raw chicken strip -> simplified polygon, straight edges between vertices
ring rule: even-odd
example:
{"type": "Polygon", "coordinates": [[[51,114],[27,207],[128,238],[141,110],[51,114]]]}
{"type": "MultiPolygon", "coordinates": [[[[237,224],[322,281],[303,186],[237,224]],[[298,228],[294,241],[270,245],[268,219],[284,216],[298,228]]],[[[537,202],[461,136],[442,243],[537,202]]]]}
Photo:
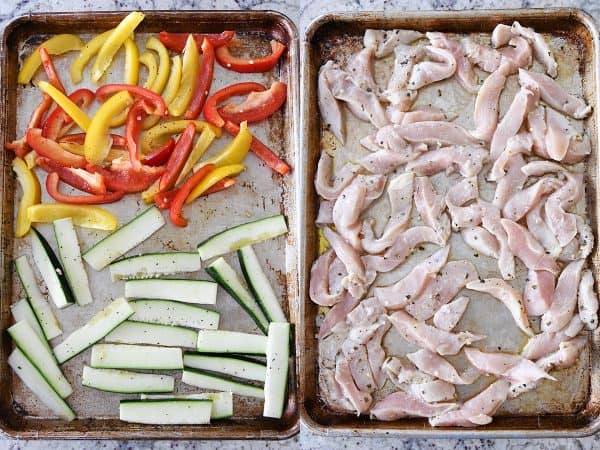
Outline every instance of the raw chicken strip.
{"type": "Polygon", "coordinates": [[[333,168],[333,159],[327,152],[322,152],[319,161],[315,178],[315,184],[316,192],[323,198],[327,200],[336,200],[340,194],[352,181],[360,168],[360,166],[349,163],[342,167],[331,183],[333,168]]]}
{"type": "Polygon", "coordinates": [[[486,293],[501,301],[508,309],[517,325],[523,332],[529,336],[533,336],[534,334],[530,326],[524,306],[521,293],[502,279],[494,278],[490,278],[469,282],[466,287],[469,289],[486,293]]]}
{"type": "Polygon", "coordinates": [[[400,126],[392,125],[388,125],[378,130],[375,134],[368,135],[364,138],[360,140],[360,143],[370,151],[375,152],[384,149],[396,152],[400,152],[410,146],[408,143],[402,136],[402,132],[403,128],[400,126]]]}
{"type": "Polygon", "coordinates": [[[489,73],[496,71],[501,66],[502,58],[502,54],[499,52],[487,46],[480,44],[471,38],[467,37],[462,39],[461,42],[463,48],[468,59],[475,64],[482,70],[489,73]]]}
{"type": "Polygon", "coordinates": [[[309,293],[311,300],[315,303],[322,306],[332,306],[341,300],[343,292],[329,293],[329,269],[336,256],[333,250],[329,249],[318,258],[313,264],[311,269],[309,293]]]}
{"type": "Polygon", "coordinates": [[[372,254],[383,252],[392,245],[400,233],[406,229],[410,220],[412,205],[414,178],[414,173],[408,172],[397,176],[391,180],[388,186],[388,194],[390,205],[390,217],[380,238],[375,238],[372,226],[374,220],[364,220],[362,230],[363,232],[362,247],[365,251],[372,254]]]}
{"type": "Polygon", "coordinates": [[[532,45],[535,58],[544,66],[546,71],[552,78],[556,78],[558,74],[557,70],[558,66],[547,43],[542,36],[531,28],[521,26],[519,22],[515,21],[511,28],[511,32],[515,35],[519,35],[528,40],[532,45]]]}
{"type": "Polygon", "coordinates": [[[347,322],[351,327],[355,327],[363,325],[370,325],[375,323],[381,315],[385,314],[385,309],[380,304],[375,297],[370,297],[360,302],[361,303],[347,315],[347,322]]]}
{"type": "Polygon", "coordinates": [[[456,408],[456,404],[452,403],[444,403],[430,404],[412,395],[399,391],[393,393],[376,403],[370,411],[371,417],[379,420],[390,421],[408,417],[434,417],[432,416],[443,414],[456,408]]]}
{"type": "Polygon", "coordinates": [[[505,114],[497,126],[490,144],[490,158],[494,161],[497,159],[505,148],[510,138],[518,133],[526,117],[536,101],[538,94],[531,88],[522,86],[518,93],[517,93],[505,114]]]}
{"type": "Polygon", "coordinates": [[[369,364],[366,347],[351,340],[346,340],[342,346],[342,352],[345,357],[355,384],[359,391],[367,392],[371,392],[377,387],[369,364]]]}
{"type": "Polygon", "coordinates": [[[521,132],[510,138],[507,142],[506,147],[494,162],[494,163],[488,175],[488,181],[497,181],[506,175],[509,162],[518,154],[530,155],[533,143],[532,137],[530,133],[521,132]]]}
{"type": "Polygon", "coordinates": [[[388,316],[389,320],[400,333],[403,338],[409,342],[437,353],[441,355],[454,355],[458,353],[464,345],[469,345],[474,342],[484,339],[485,337],[466,332],[453,333],[438,329],[435,327],[416,320],[406,313],[400,310],[388,316]]]}
{"type": "Polygon", "coordinates": [[[321,367],[319,371],[319,390],[324,399],[332,408],[343,411],[353,411],[353,406],[345,397],[339,384],[335,379],[335,370],[331,368],[327,368],[321,367]]]}
{"type": "Polygon", "coordinates": [[[470,261],[452,261],[448,262],[439,275],[430,280],[421,295],[409,303],[405,309],[411,316],[418,320],[427,320],[432,317],[444,305],[451,301],[469,282],[477,279],[478,275],[474,265],[470,261]]]}
{"type": "Polygon", "coordinates": [[[421,349],[416,352],[407,354],[407,358],[421,371],[439,379],[454,384],[464,385],[467,384],[471,384],[474,380],[465,380],[447,360],[435,353],[425,349],[421,349]]]}
{"type": "Polygon", "coordinates": [[[335,203],[333,210],[333,222],[338,233],[351,245],[357,250],[361,249],[359,234],[361,229],[360,215],[364,207],[367,191],[367,186],[359,176],[354,179],[341,193],[335,203]]]}
{"type": "Polygon", "coordinates": [[[479,201],[482,211],[482,226],[498,240],[499,246],[499,251],[498,266],[503,279],[514,279],[515,275],[515,265],[514,256],[510,249],[508,242],[508,238],[504,229],[501,224],[500,213],[499,209],[493,205],[483,201],[479,201]]]}
{"type": "Polygon", "coordinates": [[[473,94],[477,92],[479,87],[477,83],[477,77],[474,72],[472,65],[465,55],[465,52],[460,43],[449,38],[446,34],[438,32],[429,32],[425,34],[434,47],[446,49],[451,52],[456,62],[456,77],[460,85],[468,92],[473,94]]]}
{"type": "Polygon", "coordinates": [[[456,326],[462,317],[468,306],[470,299],[465,296],[461,296],[451,302],[441,306],[439,310],[435,314],[433,318],[433,325],[442,330],[451,331],[456,326]]]}
{"type": "Polygon", "coordinates": [[[330,201],[322,200],[319,205],[319,209],[315,223],[318,225],[329,225],[333,223],[333,210],[334,202],[330,201]]]}
{"type": "Polygon", "coordinates": [[[392,309],[397,309],[405,307],[411,299],[417,297],[424,289],[428,280],[445,266],[451,248],[447,246],[435,252],[435,253],[418,264],[403,278],[397,282],[389,286],[377,287],[374,290],[374,295],[385,308],[392,309]]]}
{"type": "Polygon", "coordinates": [[[405,125],[417,122],[430,121],[447,121],[452,120],[456,116],[444,112],[439,109],[431,107],[423,107],[409,111],[400,111],[395,105],[391,105],[386,108],[386,112],[390,121],[394,124],[405,125]]]}
{"type": "Polygon", "coordinates": [[[499,259],[499,244],[496,238],[488,231],[484,228],[479,226],[475,227],[462,228],[461,235],[464,241],[467,245],[481,254],[495,259],[499,259]]]}
{"type": "Polygon", "coordinates": [[[367,47],[355,53],[349,57],[346,66],[348,72],[357,86],[369,92],[376,92],[378,88],[374,78],[374,58],[375,54],[373,49],[367,47]]]}
{"type": "Polygon", "coordinates": [[[343,262],[348,274],[342,281],[342,286],[348,290],[353,297],[359,298],[363,296],[366,290],[367,278],[366,279],[365,267],[357,251],[338,234],[326,226],[323,230],[324,236],[335,252],[338,258],[343,262]]]}
{"type": "Polygon", "coordinates": [[[550,307],[554,299],[555,281],[554,275],[549,272],[541,270],[533,270],[529,269],[523,294],[527,316],[540,316],[546,312],[550,307]]]}
{"type": "Polygon", "coordinates": [[[542,200],[527,213],[526,218],[527,228],[534,238],[542,245],[549,256],[556,259],[560,254],[562,249],[551,228],[547,225],[543,216],[543,208],[546,201],[542,200]]]}
{"type": "Polygon", "coordinates": [[[533,146],[532,148],[534,153],[542,158],[549,159],[549,156],[546,149],[546,145],[545,141],[546,137],[546,109],[543,105],[539,104],[527,114],[527,129],[531,134],[533,141],[533,146]]]}
{"type": "Polygon", "coordinates": [[[386,379],[386,374],[382,367],[386,356],[382,345],[382,341],[385,335],[389,330],[391,326],[387,321],[380,323],[376,331],[370,340],[366,344],[369,363],[373,376],[378,388],[383,387],[386,379]]]}
{"type": "Polygon", "coordinates": [[[417,158],[407,164],[406,170],[412,171],[421,176],[431,176],[443,171],[450,173],[458,170],[462,176],[467,177],[476,176],[481,170],[485,162],[487,162],[489,155],[487,150],[479,146],[465,146],[458,145],[454,146],[444,147],[435,150],[431,150],[422,154],[417,158]]]}
{"type": "Polygon", "coordinates": [[[598,298],[596,293],[594,290],[594,278],[592,272],[589,270],[585,270],[581,278],[578,293],[578,298],[579,316],[581,320],[585,325],[588,330],[595,330],[598,326],[598,298]]]}
{"type": "Polygon", "coordinates": [[[393,71],[388,83],[385,91],[379,96],[402,111],[408,111],[417,95],[417,91],[408,90],[407,85],[413,68],[417,61],[422,55],[424,51],[422,46],[415,46],[399,45],[394,49],[395,59],[393,71]]]}
{"type": "Polygon", "coordinates": [[[494,29],[492,33],[491,40],[492,44],[494,48],[498,48],[507,45],[513,36],[513,32],[511,26],[503,24],[498,24],[494,29]]]}
{"type": "Polygon", "coordinates": [[[352,378],[352,376],[348,362],[343,359],[339,359],[336,365],[335,372],[335,379],[344,395],[352,405],[356,411],[358,415],[366,413],[369,409],[373,400],[369,392],[361,391],[358,389],[352,378]]]}
{"type": "Polygon", "coordinates": [[[588,340],[588,336],[579,336],[559,344],[559,350],[549,355],[544,357],[537,361],[538,365],[547,371],[564,369],[572,366],[577,360],[582,350],[587,344],[588,340]]]}
{"type": "Polygon", "coordinates": [[[578,288],[582,274],[582,270],[585,263],[585,259],[580,259],[569,264],[564,268],[558,279],[555,291],[554,300],[549,310],[542,316],[541,329],[546,332],[554,332],[558,331],[567,325],[572,318],[577,304],[577,294],[578,288]]]}
{"type": "Polygon", "coordinates": [[[349,312],[353,310],[360,301],[359,299],[353,297],[347,291],[340,301],[336,304],[327,312],[319,329],[319,339],[323,339],[325,336],[329,335],[334,327],[345,320],[349,312]]]}
{"type": "Polygon", "coordinates": [[[509,247],[512,253],[521,260],[528,269],[538,271],[546,271],[556,276],[560,270],[555,260],[551,256],[546,254],[543,248],[525,227],[509,219],[501,219],[501,223],[507,235],[509,247]]]}
{"type": "Polygon", "coordinates": [[[373,48],[375,51],[375,56],[378,58],[382,58],[388,56],[399,45],[407,45],[423,37],[423,33],[417,31],[411,30],[396,29],[392,30],[383,30],[367,29],[364,34],[363,43],[364,47],[373,48]]]}
{"type": "Polygon", "coordinates": [[[546,108],[546,126],[545,145],[548,156],[552,159],[558,161],[562,161],[565,157],[569,149],[574,134],[567,118],[562,114],[550,108],[546,108]]]}
{"type": "Polygon", "coordinates": [[[530,88],[538,89],[542,100],[552,107],[576,119],[583,119],[590,115],[592,108],[582,100],[568,93],[558,84],[551,78],[546,75],[536,72],[519,69],[519,83],[523,86],[530,88]]]}
{"type": "Polygon", "coordinates": [[[477,139],[470,135],[467,130],[460,126],[451,122],[443,121],[423,121],[404,125],[392,125],[403,139],[412,142],[421,142],[430,145],[436,145],[440,146],[447,145],[475,145],[480,143],[477,139]]]}
{"type": "Polygon", "coordinates": [[[423,222],[437,232],[442,241],[446,242],[451,232],[449,220],[443,212],[445,208],[444,197],[436,193],[429,177],[415,177],[415,193],[414,197],[415,205],[423,222]]]}
{"type": "Polygon", "coordinates": [[[517,221],[522,218],[538,204],[540,203],[542,198],[561,187],[561,183],[553,178],[545,177],[524,189],[519,191],[509,199],[502,209],[503,216],[508,219],[517,221]]]}
{"type": "Polygon", "coordinates": [[[431,61],[423,61],[418,63],[414,66],[407,84],[408,89],[413,90],[417,90],[428,85],[448,78],[454,75],[457,67],[456,61],[453,55],[450,51],[444,49],[431,46],[424,46],[424,52],[431,61]]]}
{"type": "Polygon", "coordinates": [[[538,360],[558,350],[561,343],[567,341],[574,336],[568,336],[565,329],[558,332],[545,332],[537,334],[528,340],[528,341],[521,353],[522,357],[532,360],[538,360]]]}
{"type": "Polygon", "coordinates": [[[453,384],[440,380],[436,380],[419,384],[412,384],[400,386],[404,391],[429,403],[435,403],[455,400],[456,394],[456,390],[453,384]]]}
{"type": "Polygon", "coordinates": [[[482,212],[478,203],[471,201],[479,199],[479,193],[477,176],[466,178],[449,189],[446,195],[446,203],[452,222],[452,229],[457,231],[463,228],[476,226],[480,224],[482,212]],[[462,206],[470,202],[471,204],[467,206],[462,206]]]}
{"type": "Polygon", "coordinates": [[[509,45],[499,50],[503,57],[504,58],[510,60],[512,68],[516,73],[517,68],[525,68],[530,66],[532,62],[532,50],[528,41],[518,36],[513,36],[508,43],[509,45]]]}
{"type": "Polygon", "coordinates": [[[326,126],[343,145],[345,143],[346,131],[344,114],[340,103],[333,94],[330,83],[327,78],[327,74],[331,69],[340,69],[333,61],[328,61],[319,69],[318,82],[318,103],[321,116],[326,126]]]}
{"type": "Polygon", "coordinates": [[[475,105],[473,114],[473,118],[476,129],[470,133],[477,138],[489,142],[494,134],[498,122],[499,106],[499,99],[505,85],[510,68],[508,64],[502,64],[487,77],[482,84],[475,101],[475,105]]]}
{"type": "Polygon", "coordinates": [[[376,174],[380,174],[384,175],[394,170],[398,167],[415,159],[422,153],[427,151],[427,146],[423,144],[412,146],[407,146],[397,151],[393,151],[385,149],[376,151],[365,156],[359,160],[359,164],[370,172],[376,174]]]}
{"type": "Polygon", "coordinates": [[[434,377],[418,370],[415,365],[406,358],[392,357],[388,357],[384,362],[382,367],[385,372],[394,385],[401,388],[407,385],[415,384],[417,385],[427,383],[434,381],[434,377]]]}
{"type": "Polygon", "coordinates": [[[500,379],[489,386],[484,390],[463,404],[459,409],[442,414],[434,417],[429,420],[431,426],[452,426],[471,427],[488,424],[492,421],[492,417],[495,413],[506,400],[508,396],[510,386],[508,380],[500,379]]]}

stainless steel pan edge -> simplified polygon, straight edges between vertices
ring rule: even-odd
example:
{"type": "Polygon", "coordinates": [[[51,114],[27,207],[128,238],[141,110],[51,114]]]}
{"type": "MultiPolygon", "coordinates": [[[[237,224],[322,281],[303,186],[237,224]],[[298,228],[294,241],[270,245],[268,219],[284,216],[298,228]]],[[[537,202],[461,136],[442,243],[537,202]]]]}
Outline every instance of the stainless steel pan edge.
{"type": "MultiPolygon", "coordinates": [[[[298,375],[298,398],[301,422],[312,431],[322,435],[374,437],[387,436],[429,438],[518,438],[581,437],[593,434],[600,430],[600,406],[591,402],[578,414],[571,416],[540,416],[527,418],[538,422],[538,426],[522,427],[523,416],[497,418],[490,426],[472,429],[450,428],[432,428],[423,420],[389,422],[377,422],[324,412],[325,407],[318,397],[315,328],[314,323],[316,307],[311,304],[308,294],[310,267],[314,258],[317,239],[314,223],[318,204],[313,185],[316,163],[320,151],[316,80],[318,69],[317,55],[314,49],[314,38],[323,26],[333,21],[352,26],[383,28],[394,26],[410,28],[410,24],[421,23],[425,26],[437,23],[448,25],[466,24],[465,31],[491,31],[490,22],[495,19],[497,23],[516,20],[540,22],[546,19],[568,21],[580,24],[588,36],[589,58],[594,67],[586,82],[587,100],[594,106],[594,116],[588,123],[594,151],[591,158],[592,172],[587,174],[593,180],[598,181],[598,150],[600,146],[597,130],[600,105],[600,41],[597,26],[593,18],[583,10],[572,8],[547,8],[539,9],[461,11],[412,11],[392,12],[331,13],[316,18],[306,30],[301,49],[301,95],[300,149],[297,170],[304,184],[298,191],[299,242],[300,298],[298,313],[299,327],[296,331],[298,375]]],[[[600,395],[600,357],[591,357],[590,396],[600,395]]],[[[598,238],[598,185],[591,187],[591,218],[598,238]]],[[[592,354],[598,355],[600,348],[600,333],[597,329],[591,339],[592,354]]],[[[597,276],[599,264],[598,247],[592,255],[593,267],[597,276]]]]}

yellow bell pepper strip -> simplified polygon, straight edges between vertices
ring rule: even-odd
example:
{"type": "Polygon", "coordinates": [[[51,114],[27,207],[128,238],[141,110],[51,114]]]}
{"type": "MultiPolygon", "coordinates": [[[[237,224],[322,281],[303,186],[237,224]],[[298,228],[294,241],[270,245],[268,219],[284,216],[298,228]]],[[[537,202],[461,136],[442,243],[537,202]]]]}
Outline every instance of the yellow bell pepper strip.
{"type": "Polygon", "coordinates": [[[192,191],[185,200],[185,205],[190,203],[218,182],[227,177],[237,175],[246,169],[245,165],[239,164],[232,164],[230,165],[226,165],[216,168],[207,175],[192,191]]]}
{"type": "Polygon", "coordinates": [[[148,71],[148,75],[146,81],[143,86],[145,88],[151,90],[155,92],[152,88],[156,79],[158,71],[158,67],[155,56],[149,51],[144,51],[139,58],[139,62],[145,66],[148,71]]]}
{"type": "Polygon", "coordinates": [[[117,218],[110,212],[98,206],[86,205],[77,205],[61,203],[41,203],[29,207],[27,210],[28,219],[32,222],[40,222],[49,223],[62,218],[71,217],[75,225],[87,228],[110,231],[115,229],[118,224],[117,218]]]}
{"type": "Polygon", "coordinates": [[[97,35],[85,44],[71,65],[70,70],[70,74],[73,84],[77,84],[81,82],[83,78],[83,70],[90,60],[97,54],[104,43],[113,31],[113,28],[101,34],[97,35]]]}
{"type": "Polygon", "coordinates": [[[98,83],[105,72],[112,62],[115,55],[120,48],[131,35],[144,18],[144,14],[138,11],[134,11],[127,15],[112,32],[100,49],[92,67],[91,74],[91,78],[93,82],[98,83]]]}
{"type": "Polygon", "coordinates": [[[140,194],[144,202],[148,204],[152,203],[156,194],[158,194],[160,190],[160,179],[154,181],[152,185],[140,194]]]}
{"type": "Polygon", "coordinates": [[[89,163],[98,164],[102,163],[107,156],[111,148],[112,140],[108,131],[110,123],[113,117],[128,107],[133,103],[133,97],[126,91],[121,91],[108,99],[97,111],[92,120],[85,136],[84,147],[85,158],[89,163]]]}
{"type": "Polygon", "coordinates": [[[195,91],[198,77],[198,73],[200,69],[200,54],[196,42],[190,34],[183,52],[182,67],[182,76],[179,88],[175,97],[171,103],[169,110],[170,115],[176,117],[180,116],[186,111],[187,107],[190,102],[195,91]]]}
{"type": "Polygon", "coordinates": [[[217,138],[221,137],[222,132],[221,129],[204,121],[198,120],[174,120],[161,123],[153,127],[145,132],[142,139],[142,152],[148,152],[163,144],[165,139],[169,136],[180,133],[184,130],[188,123],[193,122],[196,127],[196,132],[201,133],[204,129],[209,128],[214,132],[217,138]]]}
{"type": "Polygon", "coordinates": [[[156,78],[151,88],[154,92],[161,93],[165,86],[169,77],[170,69],[170,60],[168,51],[166,48],[156,37],[152,36],[146,41],[146,49],[155,51],[159,57],[159,64],[156,78]]]}
{"type": "Polygon", "coordinates": [[[15,235],[17,237],[22,237],[26,235],[30,229],[32,221],[28,218],[27,211],[29,207],[39,203],[41,198],[41,191],[40,184],[34,172],[29,169],[23,159],[16,157],[12,163],[12,169],[16,174],[17,178],[22,190],[22,196],[18,208],[15,235]]]}
{"type": "Polygon", "coordinates": [[[137,85],[139,77],[139,52],[137,46],[132,38],[130,38],[125,41],[124,45],[125,49],[125,66],[124,81],[126,84],[130,84],[137,85]]]}
{"type": "Polygon", "coordinates": [[[242,162],[249,151],[253,136],[252,135],[247,126],[247,122],[242,122],[240,125],[240,130],[234,139],[217,154],[205,161],[200,162],[194,167],[194,171],[196,171],[204,165],[210,163],[215,164],[216,167],[220,167],[233,164],[238,164],[242,162]]]}
{"type": "Polygon", "coordinates": [[[192,171],[195,165],[213,142],[216,136],[214,132],[209,128],[207,128],[202,131],[191,152],[187,159],[185,164],[175,184],[176,186],[182,183],[190,172],[192,171]]]}
{"type": "MultiPolygon", "coordinates": [[[[73,142],[60,142],[59,145],[66,150],[71,153],[81,156],[85,156],[84,149],[84,145],[73,142]]],[[[127,160],[129,159],[129,155],[127,151],[111,148],[105,160],[107,163],[115,159],[119,158],[127,160]]]]}
{"type": "Polygon", "coordinates": [[[177,55],[172,58],[170,74],[166,85],[162,93],[162,96],[167,106],[170,106],[178,91],[182,75],[182,66],[181,57],[177,55]]]}
{"type": "Polygon", "coordinates": [[[38,48],[42,47],[45,48],[50,55],[60,55],[72,51],[80,50],[84,45],[83,41],[78,36],[71,34],[59,34],[47,40],[38,46],[25,61],[18,74],[17,80],[19,84],[28,84],[31,80],[42,63],[38,48]]]}
{"type": "Polygon", "coordinates": [[[49,83],[44,81],[39,81],[37,85],[40,90],[51,97],[63,110],[82,130],[86,131],[90,125],[91,121],[90,117],[82,110],[77,105],[58,89],[49,83]]]}

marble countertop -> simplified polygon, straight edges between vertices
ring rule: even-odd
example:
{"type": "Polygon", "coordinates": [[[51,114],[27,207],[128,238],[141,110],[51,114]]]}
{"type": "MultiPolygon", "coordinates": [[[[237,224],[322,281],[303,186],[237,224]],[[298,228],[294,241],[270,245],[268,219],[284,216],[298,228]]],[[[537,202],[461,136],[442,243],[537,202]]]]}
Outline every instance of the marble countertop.
{"type": "MultiPolygon", "coordinates": [[[[129,10],[135,9],[144,10],[160,9],[164,10],[207,9],[237,10],[241,9],[274,10],[284,13],[296,23],[301,35],[314,18],[326,13],[336,11],[359,11],[364,10],[397,11],[412,9],[433,10],[464,9],[548,7],[575,7],[583,9],[592,15],[600,23],[600,0],[504,0],[499,3],[492,0],[410,0],[103,0],[0,0],[0,30],[14,17],[31,12],[54,11],[129,10]]],[[[263,448],[342,449],[390,448],[406,450],[423,449],[524,450],[528,449],[567,450],[600,448],[600,435],[580,439],[498,440],[433,440],[385,438],[328,437],[317,435],[303,427],[298,435],[286,441],[211,441],[202,443],[201,448],[217,448],[225,450],[259,449],[263,448]]],[[[69,450],[100,449],[149,449],[153,450],[174,449],[188,450],[201,445],[193,441],[33,441],[0,440],[0,450],[9,449],[47,450],[52,449],[69,450]]]]}

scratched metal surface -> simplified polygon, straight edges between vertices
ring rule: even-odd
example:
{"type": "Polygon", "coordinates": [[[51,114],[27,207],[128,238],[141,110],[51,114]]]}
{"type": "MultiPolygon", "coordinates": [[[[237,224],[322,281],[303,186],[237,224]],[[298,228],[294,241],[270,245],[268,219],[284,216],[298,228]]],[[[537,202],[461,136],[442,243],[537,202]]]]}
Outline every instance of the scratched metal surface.
{"type": "MultiPolygon", "coordinates": [[[[566,370],[552,372],[558,382],[544,380],[537,389],[505,403],[498,414],[513,418],[553,414],[576,416],[586,409],[594,409],[598,401],[596,389],[590,389],[590,377],[598,375],[590,370],[591,365],[596,366],[597,355],[591,354],[589,345],[581,355],[576,365],[566,370]]],[[[466,289],[457,294],[470,296],[471,302],[456,329],[486,335],[487,339],[473,345],[485,351],[498,351],[519,352],[526,343],[526,337],[516,326],[507,309],[491,296],[466,289]]],[[[546,33],[559,65],[558,82],[570,92],[585,97],[589,103],[594,104],[594,75],[584,60],[593,50],[580,35],[560,28],[561,33],[551,31],[546,33]]],[[[311,75],[316,73],[320,64],[332,59],[344,66],[348,57],[362,46],[362,33],[367,26],[378,28],[394,28],[393,19],[373,16],[362,22],[358,19],[350,30],[337,24],[327,27],[327,20],[323,21],[326,32],[313,28],[312,41],[306,44],[312,48],[312,58],[309,63],[311,75]],[[378,23],[379,19],[387,22],[385,27],[378,23]]],[[[365,419],[348,419],[348,415],[334,409],[328,402],[322,374],[328,369],[320,356],[330,354],[340,344],[334,337],[319,343],[319,355],[314,355],[315,372],[301,368],[301,383],[318,383],[317,389],[321,402],[307,406],[302,415],[314,427],[322,431],[333,422],[335,429],[375,432],[379,424],[365,419]]],[[[346,109],[347,137],[345,146],[341,146],[318,119],[310,135],[313,143],[311,162],[316,162],[320,150],[334,155],[335,169],[339,170],[348,161],[355,161],[370,152],[360,145],[359,139],[376,130],[372,125],[358,120],[346,109]]],[[[462,89],[454,78],[421,89],[414,107],[432,106],[456,116],[455,122],[469,129],[473,129],[472,113],[475,97],[462,89]]],[[[453,233],[450,240],[451,249],[449,260],[469,259],[476,267],[481,278],[499,276],[496,260],[480,255],[465,244],[459,234],[453,233]]],[[[596,156],[594,145],[594,156],[576,169],[586,173],[586,197],[576,207],[577,212],[589,216],[597,231],[595,208],[596,156]]],[[[415,265],[440,248],[430,243],[418,250],[396,270],[378,277],[372,286],[391,284],[404,276],[415,265]]],[[[452,38],[458,38],[470,35],[488,44],[490,32],[454,33],[456,26],[448,25],[449,19],[436,26],[435,13],[426,16],[427,24],[419,24],[419,18],[405,19],[423,31],[449,31],[452,38]]],[[[401,356],[418,348],[402,339],[393,326],[384,339],[385,354],[401,356]]],[[[389,215],[389,203],[385,194],[362,215],[376,218],[376,234],[381,232],[389,215]]],[[[375,73],[377,84],[385,86],[393,68],[394,55],[375,62],[375,73]]],[[[494,378],[481,376],[472,386],[457,386],[458,400],[467,399],[493,382],[494,378]]],[[[441,173],[432,178],[437,193],[445,194],[449,187],[462,179],[459,174],[447,175],[441,173]]],[[[501,98],[500,105],[501,115],[507,109],[519,87],[516,76],[511,76],[501,98]]],[[[479,176],[480,195],[486,200],[491,200],[496,185],[485,181],[488,165],[479,176]]],[[[326,308],[307,308],[304,313],[305,322],[311,320],[317,325],[310,330],[317,330],[326,308]]],[[[595,145],[596,141],[595,121],[591,118],[584,122],[570,121],[579,131],[585,127],[595,145]]],[[[523,288],[527,271],[522,263],[517,259],[517,275],[511,284],[519,289],[523,288]]],[[[413,420],[413,425],[402,420],[402,431],[424,431],[427,427],[422,420],[413,420]]],[[[375,401],[396,390],[389,380],[385,386],[374,394],[375,401]]],[[[447,358],[460,369],[465,368],[466,358],[462,355],[447,358]]],[[[313,248],[308,242],[306,265],[312,262],[311,252],[313,248]]],[[[412,225],[422,223],[414,207],[412,225]]],[[[598,272],[596,251],[591,259],[596,276],[598,272]]],[[[394,424],[382,424],[386,431],[394,430],[394,424]]],[[[539,332],[539,324],[535,321],[533,328],[539,332]]],[[[540,65],[536,62],[533,70],[540,70],[540,65]]],[[[479,72],[480,79],[486,76],[483,72],[479,72]]],[[[314,168],[306,171],[314,175],[314,168]]],[[[439,434],[439,430],[432,430],[432,434],[439,434]]]]}
{"type": "MultiPolygon", "coordinates": [[[[257,244],[255,250],[289,318],[297,295],[297,267],[295,255],[296,225],[293,173],[285,177],[275,174],[252,154],[246,160],[247,170],[240,174],[235,188],[197,200],[183,210],[189,221],[187,228],[174,227],[165,214],[167,224],[150,238],[129,252],[128,255],[164,251],[194,251],[198,243],[219,231],[238,224],[280,213],[286,215],[290,231],[288,235],[257,244]]],[[[240,74],[226,70],[216,63],[211,91],[239,81],[256,81],[268,86],[276,79],[289,84],[288,103],[269,120],[251,126],[251,132],[294,166],[294,128],[292,124],[295,96],[293,88],[295,67],[287,62],[264,74],[240,74]]],[[[81,386],[82,365],[89,364],[89,349],[61,366],[74,390],[68,401],[80,419],[107,419],[111,421],[118,418],[119,400],[138,396],[106,393],[81,386]]],[[[77,304],[61,310],[53,308],[64,333],[51,342],[56,345],[114,299],[124,295],[124,282],[111,282],[108,268],[98,272],[86,265],[94,300],[93,304],[82,307],[77,304]]],[[[206,307],[220,312],[220,329],[260,333],[252,320],[224,290],[219,287],[216,305],[206,307]]],[[[32,395],[14,375],[9,378],[14,413],[25,419],[53,419],[53,414],[32,395]]],[[[211,425],[213,429],[221,428],[223,435],[214,437],[226,437],[228,423],[239,425],[255,419],[262,422],[262,401],[248,397],[234,396],[234,418],[211,425]]],[[[17,137],[22,135],[31,112],[40,101],[40,93],[34,86],[18,87],[17,98],[17,137]]],[[[117,203],[102,206],[114,213],[122,225],[148,207],[137,194],[129,194],[117,203]]],[[[53,58],[67,92],[83,87],[95,88],[89,77],[89,64],[84,72],[84,81],[74,88],[69,75],[69,67],[77,52],[53,58]]],[[[262,30],[238,33],[248,44],[248,54],[268,54],[270,34],[262,30]]],[[[102,83],[121,82],[124,63],[124,52],[121,48],[102,83]]],[[[76,227],[83,252],[105,236],[105,232],[76,227]]],[[[12,256],[26,255],[36,271],[31,257],[29,237],[13,240],[12,256]]],[[[34,35],[19,43],[20,60],[49,35],[34,35]]],[[[267,435],[280,425],[264,425],[247,426],[245,436],[267,435]]],[[[217,153],[232,139],[224,132],[222,137],[214,141],[206,155],[217,153]]],[[[13,303],[25,295],[13,270],[11,276],[13,303]]],[[[199,390],[180,382],[181,371],[166,371],[176,377],[176,392],[191,392],[199,390]]],[[[286,420],[295,415],[293,368],[286,420]]],[[[56,251],[51,224],[36,224],[37,229],[41,231],[56,251]]],[[[150,33],[137,33],[135,39],[141,55],[150,33]]],[[[202,269],[183,277],[211,280],[207,273],[202,269]]],[[[236,255],[230,254],[224,258],[241,274],[236,255]]],[[[140,64],[140,86],[146,80],[146,68],[140,64]]],[[[36,172],[43,187],[46,174],[38,168],[36,172]]],[[[53,201],[42,188],[42,202],[53,201]]],[[[292,425],[280,435],[291,433],[297,425],[292,425]]],[[[87,41],[93,34],[82,34],[83,41],[87,41]]],[[[45,78],[39,70],[34,80],[45,78]]],[[[177,437],[172,432],[163,437],[177,437]]],[[[65,192],[69,192],[68,186],[62,186],[65,192]]],[[[123,135],[122,127],[116,131],[123,135]]],[[[11,215],[16,216],[16,206],[11,215]]]]}

